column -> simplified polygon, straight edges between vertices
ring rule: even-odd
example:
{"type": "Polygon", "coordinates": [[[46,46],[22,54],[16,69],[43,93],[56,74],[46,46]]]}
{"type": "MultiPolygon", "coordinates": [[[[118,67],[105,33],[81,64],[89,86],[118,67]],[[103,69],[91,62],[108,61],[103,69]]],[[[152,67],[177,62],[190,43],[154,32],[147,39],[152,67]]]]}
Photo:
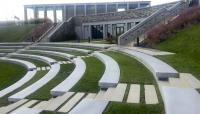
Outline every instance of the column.
{"type": "Polygon", "coordinates": [[[27,9],[28,8],[24,7],[24,20],[27,21],[28,20],[27,13],[27,9]]]}
{"type": "Polygon", "coordinates": [[[97,4],[95,4],[95,15],[97,15],[97,4]]]}
{"type": "Polygon", "coordinates": [[[86,12],[86,3],[84,6],[85,17],[87,15],[86,12]]]}
{"type": "Polygon", "coordinates": [[[62,6],[62,21],[66,21],[66,6],[64,6],[66,5],[62,6]]]}
{"type": "Polygon", "coordinates": [[[118,2],[116,5],[116,12],[118,12],[118,2]]]}
{"type": "Polygon", "coordinates": [[[53,11],[54,19],[54,23],[57,23],[57,18],[56,11],[56,7],[53,7],[53,11]]]}
{"type": "Polygon", "coordinates": [[[38,17],[38,11],[36,6],[35,5],[33,10],[34,14],[34,19],[37,19],[38,17]]]}
{"type": "Polygon", "coordinates": [[[44,9],[44,18],[47,18],[47,9],[45,5],[43,9],[44,9]]]}
{"type": "Polygon", "coordinates": [[[125,25],[124,29],[125,27],[124,31],[125,33],[128,29],[127,28],[127,23],[126,21],[125,25]]]}
{"type": "Polygon", "coordinates": [[[129,9],[129,3],[127,3],[127,12],[129,9]]]}
{"type": "Polygon", "coordinates": [[[138,8],[140,8],[140,2],[138,2],[138,8]]]}
{"type": "Polygon", "coordinates": [[[76,16],[76,5],[74,5],[74,16],[76,16]]]}
{"type": "Polygon", "coordinates": [[[108,13],[108,4],[106,2],[106,13],[108,13]]]}

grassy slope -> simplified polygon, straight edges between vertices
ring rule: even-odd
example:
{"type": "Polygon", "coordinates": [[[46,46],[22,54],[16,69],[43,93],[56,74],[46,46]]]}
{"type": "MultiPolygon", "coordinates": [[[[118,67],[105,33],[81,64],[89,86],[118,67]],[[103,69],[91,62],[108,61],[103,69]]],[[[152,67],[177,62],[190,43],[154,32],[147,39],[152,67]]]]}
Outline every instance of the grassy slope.
{"type": "Polygon", "coordinates": [[[0,90],[1,90],[16,82],[26,74],[26,68],[20,65],[15,64],[7,62],[8,61],[0,61],[0,69],[1,67],[0,72],[1,70],[0,75],[0,90]]]}
{"type": "Polygon", "coordinates": [[[74,66],[73,64],[64,64],[66,65],[61,65],[61,67],[60,72],[55,76],[57,77],[55,77],[44,86],[29,96],[27,97],[30,99],[45,100],[49,100],[51,97],[50,90],[54,87],[56,86],[64,80],[66,79],[69,74],[71,74],[72,70],[73,72],[74,66]]]}
{"type": "Polygon", "coordinates": [[[0,42],[19,42],[24,40],[24,36],[25,38],[27,34],[35,27],[37,26],[35,25],[27,25],[19,26],[13,25],[9,25],[9,26],[1,28],[0,29],[0,42]]]}
{"type": "Polygon", "coordinates": [[[200,25],[197,25],[190,27],[183,30],[179,32],[175,35],[171,36],[168,40],[157,45],[156,48],[161,50],[168,51],[176,53],[175,55],[165,56],[160,56],[159,58],[173,66],[176,69],[180,72],[184,72],[191,73],[197,77],[199,80],[200,78],[200,58],[199,60],[200,52],[200,48],[199,50],[200,44],[200,33],[199,35],[200,29],[200,25]]]}
{"type": "MultiPolygon", "coordinates": [[[[117,61],[120,67],[120,82],[123,83],[127,83],[134,84],[136,83],[141,85],[141,93],[140,100],[141,104],[133,104],[113,102],[110,103],[105,112],[105,114],[163,114],[164,112],[164,110],[161,98],[157,87],[157,91],[160,103],[155,105],[147,105],[145,104],[144,93],[144,84],[151,84],[156,85],[156,81],[155,81],[153,76],[150,71],[143,66],[143,65],[133,58],[128,56],[127,55],[116,52],[106,52],[104,53],[110,56],[117,61]]],[[[126,92],[125,97],[126,98],[127,98],[128,92],[126,92]]]]}
{"type": "Polygon", "coordinates": [[[86,63],[86,71],[84,75],[80,81],[71,89],[71,91],[78,92],[98,92],[99,88],[98,86],[98,82],[103,74],[105,69],[105,67],[103,63],[101,61],[94,57],[89,57],[84,59],[86,63]]]}

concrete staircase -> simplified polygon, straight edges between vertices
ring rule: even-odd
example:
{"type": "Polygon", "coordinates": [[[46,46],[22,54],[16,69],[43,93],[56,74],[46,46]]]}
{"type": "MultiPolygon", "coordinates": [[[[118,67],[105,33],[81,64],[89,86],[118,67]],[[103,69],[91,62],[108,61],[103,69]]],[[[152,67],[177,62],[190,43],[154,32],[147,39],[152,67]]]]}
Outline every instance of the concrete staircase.
{"type": "Polygon", "coordinates": [[[133,46],[133,45],[136,41],[137,43],[141,41],[140,39],[139,41],[140,36],[144,41],[145,37],[145,33],[150,29],[156,25],[160,23],[165,22],[168,20],[169,20],[178,15],[190,5],[187,4],[189,3],[184,1],[180,1],[176,3],[176,4],[169,8],[163,8],[154,13],[150,16],[145,19],[137,25],[130,29],[126,32],[123,34],[119,36],[118,40],[118,44],[120,45],[129,46],[133,46]]]}

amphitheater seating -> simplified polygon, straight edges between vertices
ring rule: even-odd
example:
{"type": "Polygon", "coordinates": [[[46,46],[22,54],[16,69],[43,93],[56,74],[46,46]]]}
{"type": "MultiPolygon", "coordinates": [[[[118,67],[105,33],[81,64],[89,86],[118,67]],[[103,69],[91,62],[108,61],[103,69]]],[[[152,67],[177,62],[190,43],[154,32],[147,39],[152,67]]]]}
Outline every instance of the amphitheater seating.
{"type": "Polygon", "coordinates": [[[74,106],[76,107],[72,109],[68,114],[102,114],[109,102],[109,101],[100,100],[96,100],[87,98],[85,98],[76,106],[74,106]]]}
{"type": "Polygon", "coordinates": [[[119,81],[120,75],[120,69],[117,62],[110,57],[104,54],[97,52],[96,52],[92,54],[104,63],[106,68],[105,67],[105,71],[102,77],[99,82],[100,89],[101,88],[103,88],[116,87],[119,81]]]}
{"type": "Polygon", "coordinates": [[[46,84],[55,77],[58,73],[60,69],[60,64],[56,64],[56,61],[53,59],[46,57],[34,55],[18,54],[12,54],[10,55],[14,55],[26,57],[32,57],[37,58],[41,60],[46,61],[51,65],[51,68],[47,74],[39,80],[33,84],[29,86],[21,91],[9,97],[8,100],[11,101],[15,102],[26,97],[34,92],[39,89],[46,84]]]}
{"type": "Polygon", "coordinates": [[[0,52],[3,53],[8,53],[16,51],[16,49],[0,49],[0,52]]]}
{"type": "Polygon", "coordinates": [[[118,49],[118,50],[128,54],[131,56],[132,56],[145,65],[154,75],[155,77],[156,75],[156,79],[161,80],[168,80],[170,77],[175,78],[179,77],[179,73],[173,68],[167,64],[156,58],[152,56],[139,52],[133,50],[129,50],[124,48],[122,48],[118,49]]]}
{"type": "Polygon", "coordinates": [[[0,49],[19,49],[24,48],[24,46],[0,46],[0,49]]]}
{"type": "Polygon", "coordinates": [[[38,43],[38,45],[52,45],[50,46],[55,45],[65,45],[71,47],[82,48],[86,48],[101,49],[106,49],[111,47],[113,45],[107,44],[99,44],[85,43],[38,43]]]}
{"type": "Polygon", "coordinates": [[[28,69],[28,71],[24,76],[23,78],[22,78],[18,81],[6,88],[0,91],[0,97],[2,97],[8,94],[16,89],[20,87],[30,80],[34,77],[37,71],[36,70],[36,66],[33,64],[29,62],[22,60],[13,59],[5,58],[0,58],[0,60],[3,60],[11,62],[18,64],[20,64],[24,66],[28,69]]]}
{"type": "Polygon", "coordinates": [[[62,82],[54,88],[51,90],[51,94],[54,96],[58,96],[62,95],[70,90],[81,78],[84,74],[86,69],[86,65],[84,61],[83,60],[79,58],[76,58],[73,60],[76,66],[73,72],[62,82]]]}
{"type": "Polygon", "coordinates": [[[14,43],[8,42],[10,43],[6,42],[8,43],[0,43],[0,46],[24,46],[32,44],[32,42],[18,42],[20,43],[12,42],[14,43]]]}
{"type": "Polygon", "coordinates": [[[7,55],[10,56],[15,57],[28,58],[33,58],[38,60],[43,61],[49,64],[50,65],[54,65],[52,64],[57,63],[57,61],[48,57],[36,55],[26,54],[25,54],[11,53],[7,55]]]}
{"type": "Polygon", "coordinates": [[[69,54],[60,52],[52,51],[36,50],[20,50],[20,52],[36,52],[50,55],[55,55],[60,56],[67,59],[72,58],[74,58],[74,55],[69,54]]]}
{"type": "Polygon", "coordinates": [[[37,49],[46,49],[44,50],[51,49],[56,50],[69,51],[76,51],[88,54],[88,53],[92,53],[91,52],[90,50],[82,49],[74,48],[62,47],[58,47],[44,46],[30,46],[31,50],[32,48],[37,49]]]}

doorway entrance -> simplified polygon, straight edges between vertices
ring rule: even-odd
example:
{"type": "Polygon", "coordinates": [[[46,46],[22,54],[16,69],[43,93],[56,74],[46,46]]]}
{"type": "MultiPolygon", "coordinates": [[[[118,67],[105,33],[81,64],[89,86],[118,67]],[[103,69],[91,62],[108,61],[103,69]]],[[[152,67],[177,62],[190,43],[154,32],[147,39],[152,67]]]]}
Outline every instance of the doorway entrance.
{"type": "Polygon", "coordinates": [[[103,39],[103,25],[92,25],[91,28],[92,35],[92,39],[103,39]]]}

